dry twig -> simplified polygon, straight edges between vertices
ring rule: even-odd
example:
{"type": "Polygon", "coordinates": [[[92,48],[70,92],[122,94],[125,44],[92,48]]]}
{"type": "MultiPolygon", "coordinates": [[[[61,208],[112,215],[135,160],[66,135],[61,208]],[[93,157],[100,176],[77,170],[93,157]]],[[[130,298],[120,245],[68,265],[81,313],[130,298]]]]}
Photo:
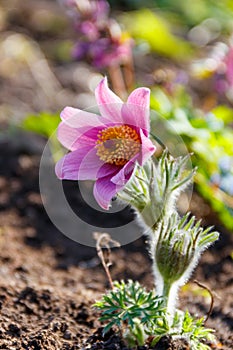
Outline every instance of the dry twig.
{"type": "Polygon", "coordinates": [[[117,241],[112,239],[110,235],[107,233],[93,232],[93,236],[96,241],[96,247],[97,253],[100,259],[105,271],[110,285],[113,290],[113,286],[114,288],[109,268],[112,264],[111,259],[111,248],[114,247],[120,247],[120,243],[117,241]],[[104,254],[104,249],[106,249],[106,254],[104,254]]]}
{"type": "Polygon", "coordinates": [[[205,285],[196,280],[194,280],[194,284],[195,283],[200,287],[208,291],[209,294],[211,299],[210,304],[210,306],[204,321],[205,324],[209,318],[211,313],[212,313],[214,302],[214,296],[211,290],[205,285]]]}

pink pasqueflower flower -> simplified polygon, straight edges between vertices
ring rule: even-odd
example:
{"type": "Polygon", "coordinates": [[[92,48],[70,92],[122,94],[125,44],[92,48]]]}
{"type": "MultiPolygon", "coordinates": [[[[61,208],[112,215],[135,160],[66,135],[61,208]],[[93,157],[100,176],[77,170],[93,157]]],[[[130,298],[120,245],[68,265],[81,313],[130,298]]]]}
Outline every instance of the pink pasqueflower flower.
{"type": "Polygon", "coordinates": [[[142,166],[152,155],[155,151],[155,147],[149,138],[149,108],[150,90],[146,88],[137,88],[130,94],[126,103],[123,103],[121,99],[110,90],[107,84],[107,79],[103,78],[95,90],[96,99],[101,115],[91,113],[70,107],[66,107],[61,114],[61,122],[58,128],[58,140],[71,152],[65,155],[56,165],[55,171],[58,179],[77,180],[95,180],[94,189],[94,197],[102,208],[108,209],[112,198],[123,188],[132,176],[136,163],[142,166]]]}
{"type": "Polygon", "coordinates": [[[128,61],[129,57],[131,57],[132,49],[133,44],[131,40],[127,40],[123,42],[112,42],[107,38],[102,38],[97,41],[96,42],[95,46],[90,47],[90,53],[92,57],[93,66],[94,66],[100,69],[112,66],[119,64],[122,64],[128,61]],[[102,48],[103,49],[101,52],[101,42],[103,43],[102,48]]]}

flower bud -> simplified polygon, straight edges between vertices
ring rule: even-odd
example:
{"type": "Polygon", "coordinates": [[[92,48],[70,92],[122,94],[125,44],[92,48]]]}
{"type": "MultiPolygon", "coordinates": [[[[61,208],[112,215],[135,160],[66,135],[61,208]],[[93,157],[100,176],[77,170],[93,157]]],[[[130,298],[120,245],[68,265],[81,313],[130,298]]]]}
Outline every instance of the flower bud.
{"type": "Polygon", "coordinates": [[[154,243],[154,258],[157,269],[163,279],[165,284],[171,285],[176,282],[180,286],[187,280],[196,265],[201,253],[211,244],[218,239],[218,232],[210,232],[213,227],[210,227],[205,230],[200,227],[200,221],[194,224],[195,217],[188,218],[189,213],[182,218],[181,219],[177,213],[173,213],[172,216],[162,222],[156,234],[157,238],[154,243]]]}

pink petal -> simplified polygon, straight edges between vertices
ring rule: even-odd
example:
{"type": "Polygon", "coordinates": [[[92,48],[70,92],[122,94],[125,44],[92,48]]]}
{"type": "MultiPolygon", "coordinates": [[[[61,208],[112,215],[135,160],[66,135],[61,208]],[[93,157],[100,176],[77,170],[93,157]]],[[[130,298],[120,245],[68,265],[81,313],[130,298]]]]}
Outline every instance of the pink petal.
{"type": "Polygon", "coordinates": [[[90,148],[90,146],[84,147],[69,153],[62,158],[56,165],[55,171],[58,178],[62,179],[73,180],[94,180],[98,178],[107,176],[108,175],[112,175],[116,173],[117,167],[111,164],[107,164],[100,160],[96,153],[96,148],[90,148]]]}
{"type": "Polygon", "coordinates": [[[137,105],[143,108],[149,110],[150,106],[150,90],[149,88],[141,87],[143,88],[138,88],[133,91],[129,96],[127,102],[127,104],[130,104],[137,105]]]}
{"type": "Polygon", "coordinates": [[[138,88],[133,91],[128,98],[127,103],[123,106],[122,110],[123,120],[124,118],[124,123],[135,127],[136,128],[142,128],[146,136],[148,136],[150,127],[150,90],[147,88],[138,88]]]}
{"type": "Polygon", "coordinates": [[[153,144],[149,138],[145,136],[142,130],[140,130],[141,144],[141,152],[140,156],[138,160],[138,162],[142,167],[148,159],[152,156],[156,149],[155,145],[153,144]]]}
{"type": "Polygon", "coordinates": [[[93,191],[95,199],[102,208],[107,210],[109,209],[111,200],[116,194],[118,192],[123,188],[122,186],[118,186],[110,181],[112,176],[111,175],[99,179],[95,182],[94,187],[94,191],[93,191]]]}
{"type": "Polygon", "coordinates": [[[126,163],[116,174],[111,178],[111,182],[112,182],[117,185],[122,186],[124,186],[129,180],[133,172],[138,155],[136,155],[136,156],[126,163]]]}
{"type": "Polygon", "coordinates": [[[119,171],[119,166],[117,166],[112,164],[104,163],[100,168],[97,174],[97,178],[105,177],[106,176],[111,174],[112,177],[115,173],[119,171]]]}
{"type": "Polygon", "coordinates": [[[59,160],[56,165],[55,170],[56,174],[59,179],[76,180],[95,180],[98,172],[103,164],[103,163],[96,154],[96,148],[89,149],[91,148],[87,146],[69,153],[59,160]]]}
{"type": "Polygon", "coordinates": [[[106,127],[100,120],[98,115],[80,110],[75,108],[70,107],[66,107],[61,113],[61,118],[63,121],[59,124],[58,131],[58,139],[64,146],[70,150],[75,150],[81,145],[93,145],[97,138],[97,133],[105,127],[106,127]]]}
{"type": "Polygon", "coordinates": [[[121,114],[121,110],[123,103],[121,99],[114,93],[109,89],[107,82],[107,78],[105,76],[98,85],[95,90],[95,95],[98,106],[102,117],[101,120],[105,123],[113,123],[111,122],[117,123],[121,123],[123,122],[121,114]]]}
{"type": "Polygon", "coordinates": [[[57,137],[61,144],[68,149],[72,151],[76,150],[80,147],[87,146],[94,147],[95,143],[96,143],[97,137],[98,132],[102,130],[103,126],[90,128],[89,130],[84,131],[83,128],[73,128],[69,126],[64,122],[61,122],[58,127],[57,133],[57,137]]]}
{"type": "Polygon", "coordinates": [[[102,126],[100,125],[104,126],[105,125],[101,123],[100,119],[100,116],[93,113],[87,112],[76,108],[70,107],[66,107],[61,113],[61,118],[67,126],[71,127],[72,128],[84,128],[89,129],[95,127],[102,126]]]}

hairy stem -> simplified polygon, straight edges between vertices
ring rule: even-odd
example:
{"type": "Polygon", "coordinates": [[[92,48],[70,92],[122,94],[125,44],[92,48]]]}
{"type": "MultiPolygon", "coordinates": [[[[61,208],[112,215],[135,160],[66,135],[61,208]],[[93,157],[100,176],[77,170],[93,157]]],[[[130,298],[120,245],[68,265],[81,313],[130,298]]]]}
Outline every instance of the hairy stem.
{"type": "Polygon", "coordinates": [[[178,286],[174,283],[164,282],[163,289],[163,293],[164,301],[168,318],[170,325],[172,324],[174,315],[175,314],[176,298],[177,300],[178,286]]]}

